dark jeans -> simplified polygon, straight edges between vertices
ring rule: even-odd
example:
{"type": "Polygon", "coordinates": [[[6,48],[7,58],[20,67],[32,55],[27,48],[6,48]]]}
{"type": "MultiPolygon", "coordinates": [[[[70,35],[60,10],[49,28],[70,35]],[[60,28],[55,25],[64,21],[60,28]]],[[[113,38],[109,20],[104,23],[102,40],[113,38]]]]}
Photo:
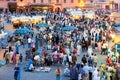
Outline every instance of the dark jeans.
{"type": "Polygon", "coordinates": [[[6,59],[6,64],[9,64],[9,59],[6,59]]]}
{"type": "Polygon", "coordinates": [[[18,80],[18,75],[14,75],[14,80],[18,80]]]}
{"type": "Polygon", "coordinates": [[[92,80],[92,72],[89,72],[89,80],[92,80]]]}
{"type": "Polygon", "coordinates": [[[113,76],[110,76],[110,80],[113,80],[112,77],[113,76]]]}
{"type": "Polygon", "coordinates": [[[105,54],[104,55],[108,53],[106,53],[107,49],[106,48],[102,48],[102,50],[101,54],[105,54]]]}

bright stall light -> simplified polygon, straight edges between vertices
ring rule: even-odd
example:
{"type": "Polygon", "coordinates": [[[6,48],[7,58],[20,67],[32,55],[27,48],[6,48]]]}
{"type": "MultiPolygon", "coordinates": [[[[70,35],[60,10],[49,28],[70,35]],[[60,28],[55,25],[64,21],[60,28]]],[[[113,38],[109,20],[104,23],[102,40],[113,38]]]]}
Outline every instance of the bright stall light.
{"type": "Polygon", "coordinates": [[[80,0],[80,4],[79,5],[80,7],[84,7],[85,5],[85,4],[84,0],[80,0]]]}
{"type": "Polygon", "coordinates": [[[115,34],[110,33],[112,34],[109,35],[113,38],[115,38],[115,34]]]}

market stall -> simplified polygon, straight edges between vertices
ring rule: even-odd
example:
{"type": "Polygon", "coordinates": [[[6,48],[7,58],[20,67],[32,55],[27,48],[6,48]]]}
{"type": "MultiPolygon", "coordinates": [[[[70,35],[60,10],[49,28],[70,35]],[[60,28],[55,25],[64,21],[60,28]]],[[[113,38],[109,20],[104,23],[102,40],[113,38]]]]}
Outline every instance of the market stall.
{"type": "Polygon", "coordinates": [[[93,11],[86,11],[84,15],[86,16],[84,17],[91,19],[95,18],[95,12],[93,11]]]}
{"type": "Polygon", "coordinates": [[[21,35],[29,33],[34,33],[34,31],[32,30],[27,29],[29,28],[19,28],[21,29],[17,29],[14,33],[16,35],[21,34],[21,35]]]}
{"type": "Polygon", "coordinates": [[[20,24],[36,24],[42,21],[42,18],[45,18],[45,16],[35,16],[29,17],[31,16],[19,16],[21,17],[17,16],[19,17],[13,16],[11,18],[11,22],[12,22],[14,27],[16,28],[20,26],[20,24]]]}
{"type": "Polygon", "coordinates": [[[70,15],[73,17],[71,18],[77,19],[81,18],[83,15],[83,14],[82,10],[74,10],[70,12],[70,15]]]}

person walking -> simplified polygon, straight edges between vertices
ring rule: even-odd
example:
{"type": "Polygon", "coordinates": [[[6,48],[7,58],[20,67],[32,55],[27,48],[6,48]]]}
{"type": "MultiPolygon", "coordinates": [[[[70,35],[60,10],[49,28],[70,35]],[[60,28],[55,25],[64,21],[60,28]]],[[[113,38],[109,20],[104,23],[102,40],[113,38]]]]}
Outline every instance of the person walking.
{"type": "Polygon", "coordinates": [[[20,80],[20,68],[17,63],[14,69],[14,80],[20,80]]]}
{"type": "Polygon", "coordinates": [[[70,80],[78,80],[78,74],[79,72],[77,68],[75,67],[77,66],[72,66],[70,70],[70,80]]]}
{"type": "Polygon", "coordinates": [[[29,36],[28,41],[28,48],[32,47],[31,46],[32,40],[29,36]]]}
{"type": "Polygon", "coordinates": [[[16,64],[18,64],[20,59],[20,55],[19,52],[16,52],[16,64]]]}
{"type": "Polygon", "coordinates": [[[5,60],[7,65],[10,61],[10,55],[8,51],[5,55],[5,60]]]}
{"type": "Polygon", "coordinates": [[[21,54],[20,53],[19,59],[22,64],[23,59],[23,55],[21,54]]]}
{"type": "Polygon", "coordinates": [[[75,54],[72,55],[72,60],[74,66],[76,64],[77,58],[75,54]]]}
{"type": "Polygon", "coordinates": [[[87,59],[85,55],[84,54],[81,61],[84,63],[82,64],[85,64],[87,63],[87,59]]]}
{"type": "Polygon", "coordinates": [[[92,64],[90,64],[89,69],[89,80],[92,80],[92,76],[93,70],[92,64]]]}
{"type": "Polygon", "coordinates": [[[68,57],[68,61],[69,67],[70,69],[70,65],[72,64],[72,58],[71,53],[68,57]]]}
{"type": "Polygon", "coordinates": [[[94,66],[97,66],[98,60],[98,58],[95,53],[94,58],[94,66]]]}
{"type": "Polygon", "coordinates": [[[93,52],[93,50],[91,46],[90,47],[89,45],[88,50],[87,52],[89,57],[91,57],[91,55],[93,52]]]}
{"type": "Polygon", "coordinates": [[[9,54],[10,54],[10,63],[12,63],[13,59],[13,55],[14,53],[12,49],[9,54]]]}
{"type": "Polygon", "coordinates": [[[88,64],[89,66],[93,64],[93,60],[90,56],[88,59],[88,64]]]}
{"type": "Polygon", "coordinates": [[[56,80],[61,80],[61,73],[62,73],[60,68],[58,66],[55,72],[56,76],[56,80]]]}
{"type": "Polygon", "coordinates": [[[8,52],[8,50],[5,50],[4,55],[3,53],[3,58],[4,60],[5,56],[8,52]]]}
{"type": "Polygon", "coordinates": [[[93,80],[97,80],[98,73],[97,68],[95,71],[94,69],[92,76],[93,76],[93,80]]]}

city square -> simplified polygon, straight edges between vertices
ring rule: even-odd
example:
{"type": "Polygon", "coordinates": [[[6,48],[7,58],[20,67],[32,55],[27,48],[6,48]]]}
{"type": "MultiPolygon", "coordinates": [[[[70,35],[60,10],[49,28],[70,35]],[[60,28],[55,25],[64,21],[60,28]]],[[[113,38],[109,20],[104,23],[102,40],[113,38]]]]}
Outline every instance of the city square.
{"type": "Polygon", "coordinates": [[[120,0],[0,0],[0,80],[120,80],[120,0]]]}

